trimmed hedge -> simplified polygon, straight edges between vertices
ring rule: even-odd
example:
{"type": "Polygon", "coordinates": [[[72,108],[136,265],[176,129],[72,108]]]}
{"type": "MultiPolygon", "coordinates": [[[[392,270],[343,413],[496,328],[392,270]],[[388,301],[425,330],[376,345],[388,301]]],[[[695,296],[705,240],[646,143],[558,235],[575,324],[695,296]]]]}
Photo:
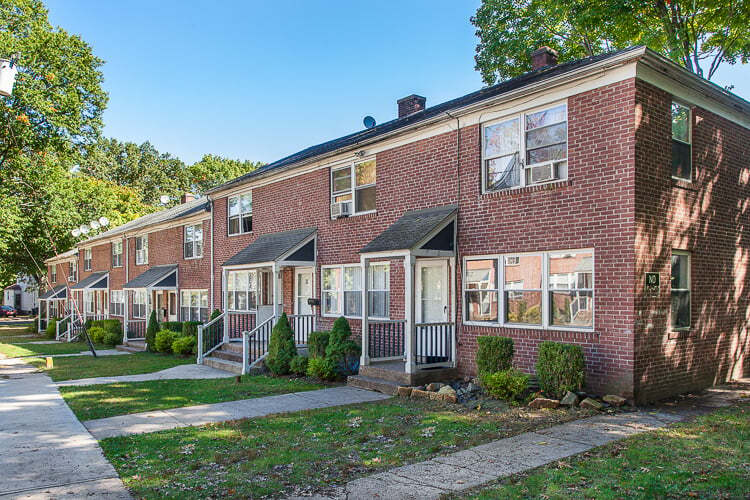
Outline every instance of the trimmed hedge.
{"type": "Polygon", "coordinates": [[[290,371],[296,375],[301,376],[305,376],[307,372],[308,364],[308,359],[307,357],[299,355],[292,359],[290,366],[290,371]]]}
{"type": "Polygon", "coordinates": [[[87,330],[88,335],[92,342],[96,344],[100,344],[104,342],[103,341],[105,334],[107,334],[106,330],[100,326],[95,325],[87,330]]]}
{"type": "Polygon", "coordinates": [[[293,334],[286,313],[282,313],[281,317],[273,328],[269,344],[268,353],[264,361],[265,364],[274,375],[284,375],[289,373],[291,360],[297,355],[297,351],[293,334]]]}
{"type": "Polygon", "coordinates": [[[190,355],[193,351],[196,345],[197,341],[196,337],[190,336],[180,336],[175,339],[172,344],[172,350],[175,354],[184,355],[190,355]]]}
{"type": "Polygon", "coordinates": [[[183,323],[178,321],[168,321],[160,323],[160,328],[172,331],[176,333],[181,333],[183,328],[183,323]]]}
{"type": "Polygon", "coordinates": [[[198,326],[202,324],[201,322],[191,321],[187,321],[182,323],[182,327],[181,332],[182,336],[194,336],[197,340],[198,330],[198,326]]]}
{"type": "Polygon", "coordinates": [[[510,369],[512,365],[512,361],[514,352],[514,344],[511,338],[492,336],[481,336],[477,338],[478,348],[476,356],[477,371],[480,376],[483,374],[492,374],[510,369]]]}
{"type": "Polygon", "coordinates": [[[338,376],[337,367],[333,360],[326,358],[310,358],[308,361],[307,373],[309,376],[318,378],[322,380],[335,380],[338,376]]]}
{"type": "Polygon", "coordinates": [[[539,346],[536,368],[540,389],[544,392],[558,399],[565,395],[567,391],[578,391],[582,388],[584,381],[584,354],[580,346],[549,341],[544,341],[539,346]]]}
{"type": "Polygon", "coordinates": [[[329,344],[330,332],[324,331],[316,331],[310,333],[308,337],[308,350],[310,358],[321,358],[325,357],[327,345],[329,344]]]}
{"type": "Polygon", "coordinates": [[[169,330],[161,330],[155,334],[155,342],[154,346],[157,351],[163,353],[170,353],[172,350],[172,345],[174,341],[178,336],[176,333],[169,330]]]}
{"type": "Polygon", "coordinates": [[[102,343],[110,346],[114,346],[119,345],[122,341],[122,334],[113,331],[109,331],[105,330],[105,332],[102,338],[102,343]]]}
{"type": "Polygon", "coordinates": [[[505,400],[512,401],[520,399],[526,391],[528,387],[529,376],[515,369],[511,368],[493,373],[483,373],[480,378],[482,385],[485,389],[492,397],[505,400]]]}

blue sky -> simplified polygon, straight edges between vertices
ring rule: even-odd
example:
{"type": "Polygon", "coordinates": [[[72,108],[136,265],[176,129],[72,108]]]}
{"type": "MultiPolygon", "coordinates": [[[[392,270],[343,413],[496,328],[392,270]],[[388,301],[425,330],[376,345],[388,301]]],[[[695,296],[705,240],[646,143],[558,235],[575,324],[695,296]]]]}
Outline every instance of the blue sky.
{"type": "MultiPolygon", "coordinates": [[[[150,141],[161,151],[171,153],[190,163],[207,153],[248,160],[273,161],[305,147],[358,130],[365,115],[371,115],[380,123],[396,117],[396,99],[414,93],[426,96],[428,106],[462,95],[483,86],[479,74],[473,69],[476,40],[469,18],[479,5],[479,0],[425,0],[362,2],[349,0],[287,1],[130,0],[126,2],[91,0],[47,0],[51,22],[83,37],[104,61],[104,86],[110,99],[105,115],[105,135],[134,142],[150,141]]],[[[714,81],[722,85],[733,83],[737,94],[750,99],[750,66],[725,68],[714,81]]]]}

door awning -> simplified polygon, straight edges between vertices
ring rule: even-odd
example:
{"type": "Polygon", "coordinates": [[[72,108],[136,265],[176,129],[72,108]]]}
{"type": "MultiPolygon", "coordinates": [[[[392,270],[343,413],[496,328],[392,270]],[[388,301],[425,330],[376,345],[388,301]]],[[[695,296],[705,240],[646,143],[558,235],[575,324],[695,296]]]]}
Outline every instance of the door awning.
{"type": "Polygon", "coordinates": [[[70,287],[74,290],[99,289],[106,289],[108,286],[108,272],[95,272],[90,275],[79,282],[70,287]]]}
{"type": "Polygon", "coordinates": [[[162,265],[160,266],[153,266],[130,281],[122,286],[123,289],[143,289],[147,288],[166,289],[177,289],[177,265],[162,265]]]}
{"type": "Polygon", "coordinates": [[[278,262],[315,263],[315,240],[317,228],[313,227],[301,229],[267,234],[259,236],[256,240],[225,262],[224,267],[278,262]]]}
{"type": "Polygon", "coordinates": [[[360,254],[367,254],[402,251],[406,251],[441,254],[455,254],[455,221],[457,210],[456,204],[431,208],[409,211],[393,223],[360,250],[360,254]]]}
{"type": "Polygon", "coordinates": [[[39,298],[41,300],[59,300],[67,298],[67,288],[65,284],[59,285],[41,295],[39,298]]]}

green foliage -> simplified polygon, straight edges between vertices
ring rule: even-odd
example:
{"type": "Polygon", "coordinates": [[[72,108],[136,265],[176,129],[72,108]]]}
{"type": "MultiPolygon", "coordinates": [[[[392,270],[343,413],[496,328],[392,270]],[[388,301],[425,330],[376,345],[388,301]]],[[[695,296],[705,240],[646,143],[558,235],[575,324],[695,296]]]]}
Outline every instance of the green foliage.
{"type": "Polygon", "coordinates": [[[532,0],[521,2],[513,0],[483,0],[471,22],[477,29],[476,34],[479,39],[475,57],[476,67],[488,85],[531,71],[531,53],[541,46],[547,45],[558,51],[561,63],[635,45],[645,45],[693,72],[710,80],[722,63],[746,63],[750,57],[750,11],[743,2],[730,2],[714,0],[700,0],[696,2],[677,0],[610,2],[603,0],[583,2],[572,0],[532,0]]]}
{"type": "Polygon", "coordinates": [[[146,333],[145,340],[149,350],[153,352],[157,352],[158,350],[155,343],[157,334],[160,330],[160,326],[157,317],[156,312],[152,311],[149,317],[146,333]]]}
{"type": "Polygon", "coordinates": [[[539,344],[538,359],[536,365],[536,370],[541,390],[554,397],[559,399],[568,391],[579,391],[584,384],[584,357],[582,347],[575,345],[546,341],[539,344]]]}
{"type": "Polygon", "coordinates": [[[55,339],[56,337],[56,329],[57,319],[55,318],[50,318],[47,325],[45,332],[45,334],[46,338],[51,339],[55,339]]]}
{"type": "Polygon", "coordinates": [[[170,353],[172,350],[172,345],[174,341],[179,335],[169,330],[161,330],[156,333],[154,346],[157,352],[166,353],[170,353]]]}
{"type": "Polygon", "coordinates": [[[330,332],[324,331],[316,331],[310,333],[308,337],[308,351],[311,358],[325,357],[326,351],[329,341],[330,332]]]}
{"type": "Polygon", "coordinates": [[[198,326],[202,324],[201,322],[187,321],[182,324],[182,328],[181,333],[184,336],[192,336],[197,338],[198,330],[198,326]]]}
{"type": "Polygon", "coordinates": [[[313,377],[323,380],[334,380],[338,377],[337,364],[332,360],[328,358],[311,358],[308,360],[307,375],[313,377]]]}
{"type": "Polygon", "coordinates": [[[172,331],[176,333],[182,333],[183,327],[183,323],[178,321],[166,321],[160,323],[160,329],[164,329],[172,331]]]}
{"type": "MultiPolygon", "coordinates": [[[[91,327],[97,327],[102,329],[106,332],[111,334],[118,335],[121,339],[123,335],[123,330],[121,322],[117,319],[107,319],[103,320],[94,320],[90,322],[91,327]]],[[[115,343],[110,345],[116,345],[115,343]]]]}
{"type": "Polygon", "coordinates": [[[93,326],[87,329],[88,335],[92,342],[96,344],[102,344],[104,337],[107,332],[102,327],[98,326],[93,326]]]}
{"type": "Polygon", "coordinates": [[[335,320],[331,331],[329,335],[329,342],[326,348],[326,358],[331,360],[335,365],[339,366],[345,363],[350,359],[360,354],[360,346],[351,339],[351,331],[350,326],[345,317],[341,316],[335,320]]]}
{"type": "Polygon", "coordinates": [[[187,355],[192,354],[197,342],[196,337],[192,336],[181,336],[174,339],[172,343],[172,351],[176,354],[183,355],[187,355]]]}
{"type": "Polygon", "coordinates": [[[479,374],[489,373],[493,373],[506,370],[511,367],[514,351],[514,344],[511,338],[492,336],[479,336],[477,340],[478,347],[476,357],[477,369],[479,374]]]}
{"type": "Polygon", "coordinates": [[[104,335],[103,335],[101,343],[111,346],[119,345],[122,341],[122,333],[118,334],[117,332],[112,331],[104,330],[104,335]]]}
{"type": "Polygon", "coordinates": [[[27,328],[28,333],[37,334],[39,331],[39,316],[35,317],[33,321],[27,328]]]}
{"type": "Polygon", "coordinates": [[[307,374],[308,361],[308,357],[299,355],[295,356],[290,363],[290,369],[291,373],[299,376],[303,376],[307,374]]]}
{"type": "Polygon", "coordinates": [[[191,188],[194,192],[203,193],[213,187],[255,170],[264,164],[260,162],[245,161],[228,159],[208,154],[203,156],[201,160],[195,163],[187,168],[187,175],[191,188]]]}
{"type": "Polygon", "coordinates": [[[490,395],[495,398],[513,401],[521,399],[528,386],[529,376],[513,368],[510,368],[492,373],[487,372],[480,375],[481,384],[490,395]]]}
{"type": "Polygon", "coordinates": [[[264,361],[265,364],[274,375],[283,375],[289,373],[291,360],[297,355],[297,351],[292,330],[291,330],[286,313],[282,313],[281,317],[273,328],[270,339],[268,353],[264,361]]]}
{"type": "Polygon", "coordinates": [[[221,310],[219,309],[215,309],[212,313],[209,320],[210,321],[214,320],[214,319],[222,314],[221,310]]]}

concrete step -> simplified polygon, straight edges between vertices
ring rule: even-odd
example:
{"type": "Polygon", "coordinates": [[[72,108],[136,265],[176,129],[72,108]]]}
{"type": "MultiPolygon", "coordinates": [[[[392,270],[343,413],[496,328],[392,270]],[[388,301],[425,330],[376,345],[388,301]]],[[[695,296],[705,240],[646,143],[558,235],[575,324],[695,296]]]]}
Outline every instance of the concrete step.
{"type": "Polygon", "coordinates": [[[231,373],[238,374],[242,374],[242,364],[237,362],[216,358],[212,356],[203,359],[203,364],[205,365],[231,373]]]}
{"type": "Polygon", "coordinates": [[[347,385],[350,386],[362,389],[375,391],[390,395],[396,395],[399,384],[395,382],[361,375],[356,375],[347,377],[347,385]]]}
{"type": "Polygon", "coordinates": [[[121,351],[134,353],[137,352],[142,352],[146,351],[146,346],[145,341],[129,341],[122,345],[116,346],[116,349],[121,351]]]}
{"type": "Polygon", "coordinates": [[[233,342],[225,343],[218,349],[220,350],[233,352],[242,354],[243,350],[243,346],[242,341],[238,342],[233,342]]]}
{"type": "Polygon", "coordinates": [[[242,362],[242,350],[238,354],[237,352],[221,349],[214,351],[209,356],[225,360],[232,361],[240,363],[242,362]]]}
{"type": "Polygon", "coordinates": [[[435,368],[420,370],[410,374],[405,373],[402,362],[396,363],[385,363],[360,366],[358,374],[369,378],[392,382],[404,386],[417,386],[424,385],[431,382],[446,382],[458,378],[458,373],[456,368],[435,368]]]}

